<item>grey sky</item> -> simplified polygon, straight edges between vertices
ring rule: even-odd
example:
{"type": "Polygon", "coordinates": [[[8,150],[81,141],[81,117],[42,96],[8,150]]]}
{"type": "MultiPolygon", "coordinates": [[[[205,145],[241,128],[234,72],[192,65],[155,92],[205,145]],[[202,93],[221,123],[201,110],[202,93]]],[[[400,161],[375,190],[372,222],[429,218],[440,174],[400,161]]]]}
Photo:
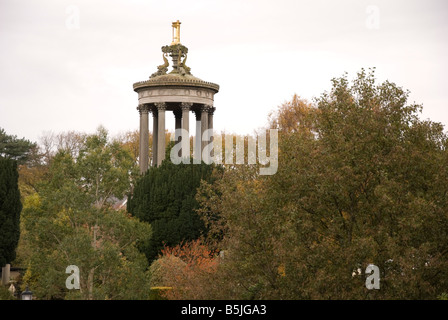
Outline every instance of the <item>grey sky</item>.
{"type": "MultiPolygon", "coordinates": [[[[112,134],[138,129],[137,95],[132,89],[132,83],[147,79],[162,62],[161,47],[171,43],[171,21],[181,20],[181,42],[189,48],[188,64],[194,76],[220,85],[220,91],[215,97],[215,129],[247,134],[266,124],[268,113],[296,93],[309,100],[330,89],[331,79],[347,72],[352,79],[361,68],[375,67],[378,81],[389,80],[411,91],[410,102],[422,103],[424,107],[423,117],[448,125],[448,62],[448,1],[329,1],[243,0],[163,1],[107,0],[96,1],[0,0],[0,125],[9,133],[37,141],[44,131],[60,132],[70,130],[92,132],[102,123],[112,134]],[[79,12],[79,29],[75,18],[79,12]]],[[[174,129],[174,118],[171,114],[167,119],[167,129],[174,129]]]]}

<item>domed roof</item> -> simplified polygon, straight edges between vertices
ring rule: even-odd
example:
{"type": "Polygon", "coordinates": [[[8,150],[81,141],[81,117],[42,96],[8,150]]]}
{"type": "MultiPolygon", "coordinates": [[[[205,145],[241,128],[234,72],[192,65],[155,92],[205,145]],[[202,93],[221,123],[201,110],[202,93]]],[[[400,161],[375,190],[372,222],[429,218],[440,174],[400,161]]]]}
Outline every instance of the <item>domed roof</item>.
{"type": "Polygon", "coordinates": [[[211,89],[218,93],[219,89],[219,85],[209,82],[205,81],[190,74],[182,75],[178,73],[172,73],[166,74],[159,75],[152,77],[148,80],[134,83],[134,90],[140,88],[145,87],[174,86],[203,87],[211,89]]]}

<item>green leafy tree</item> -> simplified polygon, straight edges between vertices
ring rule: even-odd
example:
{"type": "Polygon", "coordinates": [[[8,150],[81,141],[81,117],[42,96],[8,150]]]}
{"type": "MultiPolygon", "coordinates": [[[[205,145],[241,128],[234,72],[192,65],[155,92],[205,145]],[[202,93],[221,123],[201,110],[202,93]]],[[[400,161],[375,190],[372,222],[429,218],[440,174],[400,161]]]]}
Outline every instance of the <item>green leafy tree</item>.
{"type": "Polygon", "coordinates": [[[208,196],[201,199],[202,217],[224,235],[220,248],[226,251],[225,259],[214,278],[222,279],[211,296],[223,298],[341,299],[434,299],[448,290],[448,196],[448,140],[441,124],[418,118],[422,106],[408,103],[409,92],[388,81],[376,84],[373,70],[368,73],[362,70],[352,83],[344,76],[333,80],[331,91],[323,94],[313,104],[306,108],[307,102],[293,101],[280,109],[272,123],[279,127],[279,171],[273,176],[257,177],[249,167],[240,167],[226,173],[221,181],[212,186],[203,184],[200,191],[208,196]],[[371,262],[379,267],[381,278],[381,290],[367,290],[365,269],[371,262]],[[219,222],[206,219],[219,216],[219,222]]]}
{"type": "Polygon", "coordinates": [[[84,145],[80,150],[76,162],[76,170],[81,173],[78,177],[78,183],[85,191],[88,195],[92,196],[96,207],[100,208],[118,199],[123,199],[129,191],[138,173],[135,163],[130,153],[124,149],[119,141],[109,141],[107,132],[104,128],[100,127],[95,135],[91,135],[86,137],[84,145]]]}
{"type": "Polygon", "coordinates": [[[32,254],[28,260],[29,265],[23,281],[31,286],[35,295],[39,299],[147,299],[149,292],[149,279],[146,270],[148,266],[146,258],[137,248],[139,242],[150,236],[150,226],[128,216],[125,212],[108,209],[99,210],[93,207],[89,210],[68,207],[57,210],[45,195],[41,198],[36,195],[28,197],[25,206],[23,218],[26,231],[26,243],[32,250],[32,254]],[[70,265],[76,265],[80,271],[80,290],[68,290],[65,285],[68,275],[65,269],[70,265]]]}
{"type": "Polygon", "coordinates": [[[22,209],[22,205],[20,197],[20,192],[18,186],[18,182],[17,161],[10,159],[6,159],[0,156],[0,266],[10,263],[16,258],[16,250],[20,235],[20,214],[22,209]]]}
{"type": "Polygon", "coordinates": [[[137,249],[140,243],[145,241],[151,234],[150,226],[130,216],[122,210],[113,209],[114,200],[122,199],[129,191],[136,168],[130,154],[122,150],[119,144],[114,141],[110,142],[104,129],[100,128],[95,134],[86,137],[76,158],[66,150],[59,151],[52,160],[47,174],[37,193],[26,198],[23,220],[24,238],[24,247],[31,249],[28,257],[21,259],[29,265],[23,281],[30,285],[38,298],[43,299],[147,299],[149,292],[149,281],[147,271],[148,263],[144,255],[137,249]],[[64,284],[68,275],[65,271],[68,265],[77,265],[80,270],[80,289],[69,291],[64,284]]]}

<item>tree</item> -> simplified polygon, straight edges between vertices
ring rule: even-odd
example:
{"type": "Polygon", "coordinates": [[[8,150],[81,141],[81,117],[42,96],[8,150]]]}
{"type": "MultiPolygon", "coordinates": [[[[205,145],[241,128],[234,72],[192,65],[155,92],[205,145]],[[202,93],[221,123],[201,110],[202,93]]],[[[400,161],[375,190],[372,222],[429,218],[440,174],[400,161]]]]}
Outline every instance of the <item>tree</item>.
{"type": "Polygon", "coordinates": [[[441,124],[418,119],[421,106],[407,103],[409,93],[388,80],[379,85],[375,83],[374,71],[367,73],[362,69],[352,83],[348,81],[346,75],[332,80],[332,89],[318,97],[312,106],[305,108],[293,108],[307,103],[294,101],[281,107],[277,114],[282,115],[275,121],[280,129],[279,140],[279,166],[276,175],[259,177],[247,167],[239,167],[225,173],[223,179],[213,186],[203,184],[200,191],[208,196],[200,198],[202,217],[220,217],[206,223],[214,226],[224,234],[219,247],[227,252],[226,259],[215,275],[215,279],[224,279],[220,284],[220,292],[214,292],[214,296],[227,298],[300,299],[434,299],[448,291],[448,198],[448,140],[441,124]],[[365,267],[371,263],[377,265],[381,273],[381,290],[368,290],[365,286],[365,267]],[[301,121],[284,121],[293,118],[301,121]]]}
{"type": "Polygon", "coordinates": [[[207,282],[210,287],[213,283],[208,283],[208,280],[213,278],[219,264],[219,258],[216,251],[211,250],[198,239],[185,243],[179,244],[173,247],[164,246],[157,260],[152,263],[150,268],[151,274],[151,283],[153,287],[171,288],[161,295],[165,298],[178,300],[181,299],[209,299],[208,290],[204,290],[203,286],[207,282]]]}
{"type": "MultiPolygon", "coordinates": [[[[44,132],[40,139],[40,143],[39,147],[42,160],[43,164],[47,166],[50,165],[51,161],[54,157],[57,152],[63,151],[69,154],[75,159],[79,154],[80,150],[84,145],[87,134],[74,131],[68,131],[55,134],[56,133],[51,132],[44,132]]],[[[100,127],[101,130],[105,130],[104,128],[100,127]]]]}
{"type": "Polygon", "coordinates": [[[310,131],[314,128],[315,123],[313,114],[316,111],[311,103],[301,98],[295,93],[290,101],[287,101],[279,108],[269,114],[269,127],[277,129],[283,134],[294,133],[305,130],[310,131]]]}
{"type": "Polygon", "coordinates": [[[100,127],[95,135],[87,136],[84,145],[79,152],[76,163],[77,170],[82,174],[78,178],[78,182],[85,190],[88,194],[94,197],[95,206],[101,207],[116,198],[121,199],[126,196],[137,174],[137,169],[133,160],[129,153],[123,149],[118,141],[109,142],[107,132],[104,128],[100,127]]]}
{"type": "Polygon", "coordinates": [[[138,243],[150,236],[150,226],[130,217],[123,211],[117,211],[110,209],[99,210],[93,207],[88,210],[81,208],[68,207],[57,210],[51,198],[46,195],[41,196],[35,195],[27,198],[23,215],[26,242],[32,253],[26,260],[28,266],[23,282],[31,286],[36,297],[42,299],[147,299],[149,292],[148,264],[144,255],[137,250],[138,243]],[[66,269],[70,264],[78,267],[80,271],[80,290],[67,290],[66,285],[67,276],[66,269]]]}
{"type": "Polygon", "coordinates": [[[157,257],[164,245],[175,246],[181,242],[197,239],[205,230],[204,224],[195,211],[198,205],[195,199],[196,191],[202,179],[210,182],[211,175],[214,165],[198,164],[183,164],[175,165],[166,159],[160,167],[151,167],[146,173],[136,184],[127,204],[127,210],[134,216],[143,221],[150,223],[152,227],[152,237],[144,249],[149,262],[151,262],[157,257]]]}
{"type": "Polygon", "coordinates": [[[280,258],[284,252],[279,245],[279,234],[282,228],[286,227],[283,221],[276,220],[275,213],[267,206],[270,198],[265,180],[271,179],[266,176],[258,176],[259,169],[255,166],[239,165],[225,171],[221,178],[212,184],[202,183],[197,195],[200,206],[198,211],[209,230],[205,241],[213,245],[216,251],[221,251],[224,255],[222,262],[211,278],[204,282],[201,288],[210,299],[232,299],[279,298],[277,282],[280,258]],[[263,296],[258,293],[263,286],[265,291],[263,296]]]}
{"type": "Polygon", "coordinates": [[[95,134],[86,136],[75,157],[67,150],[60,150],[52,159],[46,176],[37,193],[27,196],[23,216],[23,247],[31,249],[23,252],[29,255],[21,258],[28,266],[24,281],[33,286],[33,291],[39,299],[144,299],[148,297],[149,289],[149,281],[147,271],[148,263],[144,255],[138,250],[138,246],[151,235],[151,229],[149,225],[129,216],[126,212],[113,209],[114,202],[124,197],[130,190],[134,174],[137,170],[130,154],[123,149],[117,141],[110,141],[104,128],[100,128],[95,134]],[[69,276],[65,272],[68,265],[77,265],[80,270],[80,290],[69,291],[65,286],[65,279],[69,276]]]}
{"type": "Polygon", "coordinates": [[[29,155],[33,148],[36,148],[36,144],[29,141],[25,139],[18,139],[17,136],[8,135],[3,128],[0,128],[0,156],[3,157],[10,158],[16,160],[21,164],[25,162],[28,159],[29,155]]]}
{"type": "MultiPolygon", "coordinates": [[[[139,143],[140,138],[140,134],[138,130],[134,130],[136,131],[129,131],[119,135],[117,139],[123,147],[126,150],[131,154],[133,159],[136,164],[137,165],[138,165],[139,149],[140,144],[139,143]]],[[[152,152],[152,133],[149,133],[149,150],[151,154],[152,152]]]]}
{"type": "MultiPolygon", "coordinates": [[[[133,131],[129,131],[118,135],[116,139],[121,144],[123,148],[129,152],[137,165],[139,164],[140,158],[139,160],[140,132],[137,130],[133,131]]],[[[148,142],[149,159],[152,159],[153,151],[152,149],[153,145],[153,133],[149,131],[148,142]]],[[[173,134],[166,130],[165,135],[165,143],[169,143],[170,139],[173,134]]]]}
{"type": "Polygon", "coordinates": [[[55,134],[51,132],[45,132],[40,138],[40,143],[31,149],[26,161],[19,165],[19,186],[22,196],[25,197],[39,191],[38,189],[41,181],[44,179],[50,165],[57,152],[63,151],[69,154],[75,159],[76,159],[82,146],[83,146],[86,135],[85,134],[72,131],[55,134]]]}
{"type": "Polygon", "coordinates": [[[0,156],[0,266],[10,263],[15,259],[17,247],[20,235],[20,230],[19,226],[20,222],[20,214],[22,209],[22,205],[20,197],[20,192],[18,186],[18,182],[17,161],[10,159],[6,159],[0,156]]]}

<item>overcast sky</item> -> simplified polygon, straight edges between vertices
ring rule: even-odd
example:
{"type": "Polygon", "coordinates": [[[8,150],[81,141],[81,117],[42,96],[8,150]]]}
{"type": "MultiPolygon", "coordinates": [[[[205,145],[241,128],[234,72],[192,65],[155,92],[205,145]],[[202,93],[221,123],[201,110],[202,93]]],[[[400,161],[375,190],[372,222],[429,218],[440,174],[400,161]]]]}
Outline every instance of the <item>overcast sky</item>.
{"type": "MultiPolygon", "coordinates": [[[[266,124],[269,112],[296,94],[311,101],[330,89],[332,78],[348,73],[349,80],[362,68],[376,67],[377,81],[389,80],[411,91],[410,102],[422,103],[424,107],[422,117],[448,125],[448,9],[448,1],[408,1],[345,0],[341,1],[255,0],[152,1],[134,0],[67,1],[63,0],[0,0],[0,125],[9,133],[35,141],[46,131],[59,132],[70,130],[92,133],[101,124],[113,134],[138,129],[137,95],[132,88],[133,83],[148,79],[162,62],[161,47],[170,44],[172,39],[171,21],[181,20],[181,43],[189,48],[188,64],[194,76],[220,85],[220,91],[215,97],[214,128],[228,132],[249,133],[266,124]]],[[[174,116],[167,116],[167,129],[174,129],[174,116]]]]}

